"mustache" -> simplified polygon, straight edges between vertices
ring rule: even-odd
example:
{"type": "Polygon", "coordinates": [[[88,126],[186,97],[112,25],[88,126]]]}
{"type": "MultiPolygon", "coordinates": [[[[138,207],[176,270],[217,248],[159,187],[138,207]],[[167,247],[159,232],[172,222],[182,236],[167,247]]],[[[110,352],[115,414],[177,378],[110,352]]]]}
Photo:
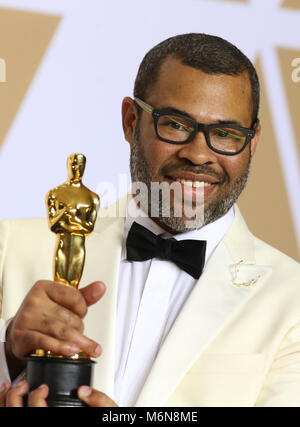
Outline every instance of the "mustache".
{"type": "Polygon", "coordinates": [[[227,173],[224,171],[223,173],[215,171],[213,168],[208,165],[204,164],[205,165],[179,165],[165,166],[161,169],[160,174],[164,176],[168,176],[175,172],[181,171],[190,172],[196,174],[204,174],[216,179],[218,182],[222,184],[228,181],[229,181],[229,177],[227,173]]]}

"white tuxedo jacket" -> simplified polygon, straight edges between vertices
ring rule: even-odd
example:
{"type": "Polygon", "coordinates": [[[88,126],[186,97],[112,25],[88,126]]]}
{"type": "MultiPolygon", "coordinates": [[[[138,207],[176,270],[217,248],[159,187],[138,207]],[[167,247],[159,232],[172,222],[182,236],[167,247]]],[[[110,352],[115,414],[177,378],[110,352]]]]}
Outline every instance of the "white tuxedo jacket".
{"type": "MultiPolygon", "coordinates": [[[[235,220],[223,240],[218,246],[189,297],[159,352],[146,382],[137,401],[138,406],[300,406],[300,264],[253,236],[247,227],[237,207],[235,207],[235,220]]],[[[117,288],[124,218],[102,218],[98,217],[94,233],[86,239],[87,256],[81,287],[99,279],[105,282],[107,290],[101,301],[90,307],[85,320],[85,334],[101,344],[103,351],[94,370],[94,387],[113,397],[115,329],[117,288]]],[[[26,294],[37,280],[46,279],[52,280],[52,264],[56,236],[50,232],[45,219],[26,219],[22,220],[3,221],[0,226],[0,260],[2,317],[6,320],[14,316],[26,294]]]]}

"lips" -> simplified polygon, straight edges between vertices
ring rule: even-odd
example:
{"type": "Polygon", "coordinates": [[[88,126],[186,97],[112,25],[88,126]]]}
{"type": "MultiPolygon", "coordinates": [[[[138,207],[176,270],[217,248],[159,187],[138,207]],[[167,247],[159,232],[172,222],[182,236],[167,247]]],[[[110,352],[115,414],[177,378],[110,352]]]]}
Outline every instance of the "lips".
{"type": "Polygon", "coordinates": [[[192,185],[195,183],[203,183],[204,185],[205,186],[218,184],[219,182],[216,178],[211,176],[212,175],[204,174],[197,174],[189,172],[182,171],[182,172],[179,171],[170,175],[166,177],[171,180],[178,181],[184,183],[192,183],[192,185]]]}

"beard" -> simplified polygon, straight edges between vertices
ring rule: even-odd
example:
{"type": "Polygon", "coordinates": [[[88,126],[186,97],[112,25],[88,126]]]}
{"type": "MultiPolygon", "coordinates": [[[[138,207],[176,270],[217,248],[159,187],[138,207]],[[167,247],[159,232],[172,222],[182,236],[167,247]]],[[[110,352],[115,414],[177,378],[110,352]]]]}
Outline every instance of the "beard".
{"type": "MultiPolygon", "coordinates": [[[[187,163],[178,165],[171,165],[162,167],[158,176],[153,176],[150,165],[147,161],[140,139],[139,123],[138,121],[130,154],[130,169],[132,182],[135,183],[139,182],[145,184],[148,190],[147,194],[139,194],[140,206],[143,210],[148,210],[147,214],[163,228],[172,233],[179,233],[199,229],[206,225],[215,221],[225,215],[230,209],[236,201],[245,187],[248,179],[251,161],[251,154],[249,154],[248,162],[244,171],[235,181],[231,182],[228,174],[224,171],[222,174],[215,171],[208,165],[192,165],[187,163]],[[209,203],[208,206],[202,205],[202,215],[195,215],[194,219],[189,218],[187,219],[184,215],[178,216],[175,212],[174,204],[169,205],[167,210],[162,197],[159,197],[158,206],[151,206],[152,200],[153,183],[162,182],[162,177],[168,176],[168,171],[178,169],[181,171],[188,171],[199,174],[203,173],[211,176],[217,178],[220,189],[218,199],[209,203]],[[155,210],[155,216],[149,214],[155,210]]],[[[196,202],[192,202],[195,208],[196,202]]]]}

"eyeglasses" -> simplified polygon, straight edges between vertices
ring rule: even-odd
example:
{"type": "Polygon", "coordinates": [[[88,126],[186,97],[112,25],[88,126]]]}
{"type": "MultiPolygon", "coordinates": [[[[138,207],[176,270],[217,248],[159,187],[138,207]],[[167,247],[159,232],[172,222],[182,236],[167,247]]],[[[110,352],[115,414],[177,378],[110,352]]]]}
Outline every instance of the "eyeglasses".
{"type": "Polygon", "coordinates": [[[236,155],[242,152],[256,134],[257,127],[259,123],[258,119],[255,120],[251,129],[226,123],[218,124],[208,124],[199,123],[191,117],[178,113],[174,112],[170,109],[155,109],[151,106],[138,98],[134,98],[137,105],[147,112],[152,115],[154,121],[154,125],[157,136],[162,141],[173,144],[186,144],[192,141],[199,131],[203,131],[205,135],[207,144],[211,150],[217,153],[225,155],[236,155]]]}

